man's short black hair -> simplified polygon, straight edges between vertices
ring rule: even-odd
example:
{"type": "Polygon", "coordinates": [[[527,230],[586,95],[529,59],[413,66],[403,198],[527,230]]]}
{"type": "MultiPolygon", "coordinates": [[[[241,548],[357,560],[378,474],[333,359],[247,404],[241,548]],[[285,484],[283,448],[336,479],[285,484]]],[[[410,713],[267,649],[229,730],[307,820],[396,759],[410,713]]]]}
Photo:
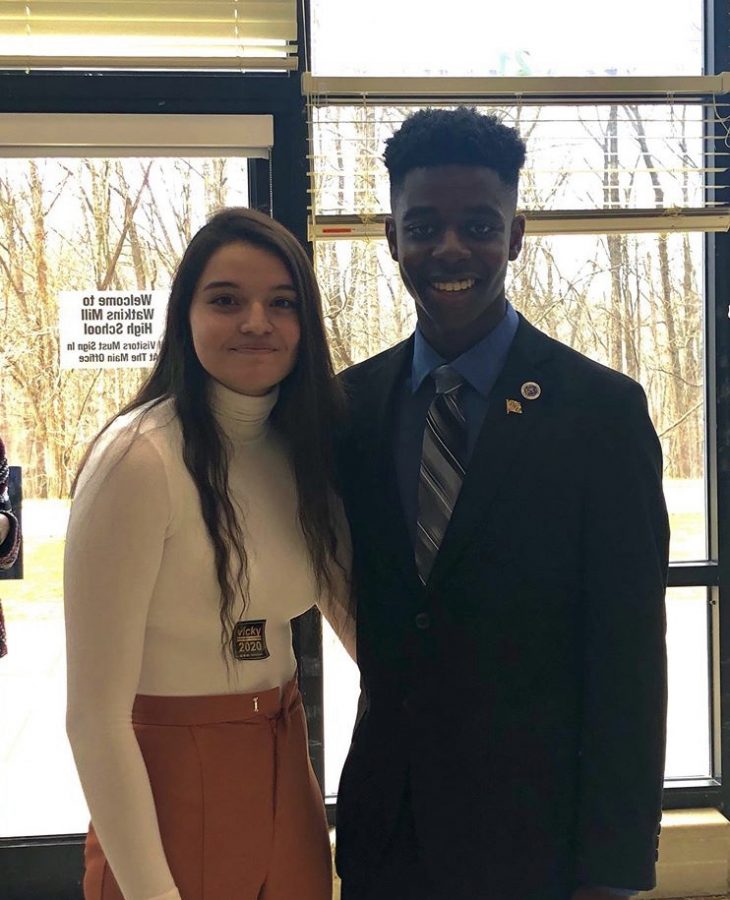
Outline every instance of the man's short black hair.
{"type": "Polygon", "coordinates": [[[496,116],[480,114],[475,108],[461,106],[453,110],[426,108],[408,117],[397,132],[386,141],[384,161],[390,177],[391,189],[400,186],[408,172],[417,168],[451,165],[481,166],[495,170],[505,185],[517,187],[520,170],[525,162],[526,147],[517,130],[502,123],[496,116]]]}

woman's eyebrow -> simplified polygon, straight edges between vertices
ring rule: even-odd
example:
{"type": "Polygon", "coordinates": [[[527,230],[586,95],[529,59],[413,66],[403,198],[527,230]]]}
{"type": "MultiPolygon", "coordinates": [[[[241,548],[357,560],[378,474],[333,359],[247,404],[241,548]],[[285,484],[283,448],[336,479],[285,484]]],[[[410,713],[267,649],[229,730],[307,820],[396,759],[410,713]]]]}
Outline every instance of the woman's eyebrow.
{"type": "Polygon", "coordinates": [[[220,288],[238,288],[238,285],[236,283],[228,281],[212,281],[203,287],[203,290],[206,290],[220,288]]]}
{"type": "MultiPolygon", "coordinates": [[[[227,281],[211,281],[202,288],[204,291],[212,289],[225,288],[232,288],[237,289],[241,286],[235,282],[227,281]]],[[[274,291],[285,290],[295,291],[296,289],[292,283],[284,283],[272,286],[270,290],[274,291]]]]}

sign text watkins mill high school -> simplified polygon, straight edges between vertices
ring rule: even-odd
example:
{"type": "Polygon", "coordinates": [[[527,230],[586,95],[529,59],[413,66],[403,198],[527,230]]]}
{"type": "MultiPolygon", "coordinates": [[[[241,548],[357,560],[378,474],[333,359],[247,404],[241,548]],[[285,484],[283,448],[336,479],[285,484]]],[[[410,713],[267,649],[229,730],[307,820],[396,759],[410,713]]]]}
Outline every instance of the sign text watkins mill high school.
{"type": "Polygon", "coordinates": [[[60,363],[61,369],[80,368],[125,368],[150,367],[156,360],[163,330],[168,295],[167,291],[152,290],[135,292],[92,291],[84,292],[60,292],[59,299],[60,363]]]}

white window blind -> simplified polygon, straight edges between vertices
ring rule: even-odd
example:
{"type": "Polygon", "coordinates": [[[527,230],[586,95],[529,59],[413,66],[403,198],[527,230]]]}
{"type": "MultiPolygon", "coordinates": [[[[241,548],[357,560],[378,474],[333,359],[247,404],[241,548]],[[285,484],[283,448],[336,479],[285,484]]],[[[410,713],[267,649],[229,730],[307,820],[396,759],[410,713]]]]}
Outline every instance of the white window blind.
{"type": "Polygon", "coordinates": [[[273,144],[273,116],[265,114],[257,115],[93,114],[8,114],[0,114],[0,158],[38,158],[79,157],[83,158],[130,157],[249,157],[268,158],[273,144]]]}
{"type": "Polygon", "coordinates": [[[297,68],[296,50],[297,32],[296,0],[94,0],[0,0],[0,68],[46,68],[240,70],[256,69],[287,70],[297,68]]]}
{"type": "Polygon", "coordinates": [[[521,95],[504,90],[480,96],[476,84],[466,93],[462,79],[422,80],[415,85],[424,92],[401,90],[393,79],[381,95],[379,79],[369,79],[368,91],[356,96],[364,80],[342,78],[336,88],[332,79],[306,78],[312,124],[311,175],[313,238],[382,237],[382,221],[389,208],[388,180],[382,157],[386,140],[412,111],[427,105],[453,106],[464,101],[518,129],[527,144],[527,161],[521,177],[519,206],[527,215],[529,232],[541,234],[727,230],[730,226],[730,198],[722,185],[730,157],[727,136],[730,112],[724,92],[728,86],[726,75],[712,78],[658,79],[584,79],[557,85],[558,79],[531,79],[533,91],[521,95]],[[429,83],[433,92],[429,98],[425,92],[429,83]]]}

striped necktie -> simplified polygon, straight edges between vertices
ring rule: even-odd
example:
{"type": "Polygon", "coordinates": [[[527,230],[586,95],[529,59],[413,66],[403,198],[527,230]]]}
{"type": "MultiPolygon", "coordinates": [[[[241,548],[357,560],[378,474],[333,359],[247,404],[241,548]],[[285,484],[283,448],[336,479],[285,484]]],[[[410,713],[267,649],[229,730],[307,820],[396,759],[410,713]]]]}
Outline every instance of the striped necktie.
{"type": "Polygon", "coordinates": [[[436,394],[429,408],[424,433],[418,495],[418,511],[415,546],[416,565],[420,579],[425,586],[435,558],[444,536],[463,481],[466,466],[467,434],[465,417],[459,403],[459,391],[463,384],[463,378],[446,364],[434,370],[432,374],[436,387],[436,394]]]}

